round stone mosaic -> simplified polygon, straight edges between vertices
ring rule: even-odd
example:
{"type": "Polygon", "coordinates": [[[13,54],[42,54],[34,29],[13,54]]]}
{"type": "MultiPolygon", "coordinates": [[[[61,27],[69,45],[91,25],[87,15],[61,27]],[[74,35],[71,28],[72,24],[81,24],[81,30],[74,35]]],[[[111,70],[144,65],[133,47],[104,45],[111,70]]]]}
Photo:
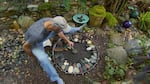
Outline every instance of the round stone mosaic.
{"type": "Polygon", "coordinates": [[[74,42],[74,46],[73,47],[69,47],[62,39],[60,39],[55,43],[57,44],[54,44],[52,51],[54,63],[56,64],[59,69],[67,74],[83,74],[89,71],[94,68],[97,63],[97,62],[99,59],[99,58],[96,48],[91,39],[82,34],[78,33],[77,33],[73,35],[68,35],[68,38],[72,41],[74,42]]]}

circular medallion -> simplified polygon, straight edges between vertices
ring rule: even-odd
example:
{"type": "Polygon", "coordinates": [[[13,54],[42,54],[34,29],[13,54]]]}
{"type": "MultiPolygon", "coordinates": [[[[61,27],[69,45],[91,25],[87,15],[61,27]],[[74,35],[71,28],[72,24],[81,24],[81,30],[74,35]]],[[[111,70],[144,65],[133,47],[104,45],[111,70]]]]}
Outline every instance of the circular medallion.
{"type": "Polygon", "coordinates": [[[95,46],[91,39],[88,38],[82,34],[75,34],[77,35],[72,35],[68,36],[69,39],[74,42],[74,46],[73,47],[69,47],[62,39],[60,39],[55,43],[57,44],[54,44],[52,52],[53,56],[54,63],[58,66],[59,69],[67,74],[83,74],[89,71],[94,68],[97,63],[97,62],[99,59],[99,58],[96,47],[95,46]],[[77,39],[79,40],[74,40],[77,39]]]}

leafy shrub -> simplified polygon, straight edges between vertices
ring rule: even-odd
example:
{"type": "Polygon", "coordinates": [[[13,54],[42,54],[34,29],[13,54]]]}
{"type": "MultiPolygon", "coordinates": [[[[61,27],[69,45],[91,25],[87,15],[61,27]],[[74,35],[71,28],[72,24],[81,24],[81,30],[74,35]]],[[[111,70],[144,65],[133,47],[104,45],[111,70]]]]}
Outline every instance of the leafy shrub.
{"type": "Polygon", "coordinates": [[[108,12],[106,12],[106,17],[105,17],[108,22],[108,24],[111,28],[112,27],[116,26],[118,22],[116,18],[114,17],[112,13],[108,12]]]}
{"type": "Polygon", "coordinates": [[[107,56],[105,56],[106,66],[105,65],[105,70],[103,75],[106,80],[112,81],[116,80],[120,80],[124,79],[125,75],[125,68],[126,70],[125,65],[121,64],[119,64],[113,59],[111,59],[107,56]]]}
{"type": "Polygon", "coordinates": [[[139,28],[143,31],[148,31],[146,30],[150,29],[150,12],[145,12],[147,13],[143,13],[140,15],[139,28]]]}

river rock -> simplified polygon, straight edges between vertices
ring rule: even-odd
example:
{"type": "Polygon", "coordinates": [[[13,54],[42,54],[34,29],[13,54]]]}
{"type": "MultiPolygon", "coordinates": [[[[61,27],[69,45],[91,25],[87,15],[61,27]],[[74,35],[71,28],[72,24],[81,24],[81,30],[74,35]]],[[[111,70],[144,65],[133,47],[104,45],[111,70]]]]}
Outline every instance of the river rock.
{"type": "Polygon", "coordinates": [[[150,46],[150,39],[146,41],[144,45],[145,47],[149,48],[150,46]]]}
{"type": "Polygon", "coordinates": [[[73,73],[73,66],[69,66],[68,71],[68,73],[73,73]]]}
{"type": "Polygon", "coordinates": [[[118,45],[123,45],[124,41],[123,43],[123,38],[122,38],[120,33],[113,33],[110,35],[110,39],[113,44],[118,45]]]}
{"type": "Polygon", "coordinates": [[[28,5],[27,7],[29,11],[34,12],[34,11],[38,11],[38,5],[28,5]]]}
{"type": "Polygon", "coordinates": [[[78,74],[80,71],[78,67],[74,67],[73,72],[73,73],[78,74]]]}
{"type": "Polygon", "coordinates": [[[122,46],[118,46],[118,47],[107,49],[107,54],[110,58],[114,59],[120,64],[125,64],[126,63],[128,58],[127,53],[125,50],[125,48],[124,50],[122,46]]]}
{"type": "Polygon", "coordinates": [[[18,22],[23,29],[26,28],[28,28],[34,21],[31,17],[27,16],[21,16],[18,18],[18,22]]]}
{"type": "Polygon", "coordinates": [[[141,42],[141,40],[136,39],[132,39],[128,41],[124,46],[125,49],[129,55],[135,55],[143,53],[142,52],[142,48],[140,44],[141,42]]]}

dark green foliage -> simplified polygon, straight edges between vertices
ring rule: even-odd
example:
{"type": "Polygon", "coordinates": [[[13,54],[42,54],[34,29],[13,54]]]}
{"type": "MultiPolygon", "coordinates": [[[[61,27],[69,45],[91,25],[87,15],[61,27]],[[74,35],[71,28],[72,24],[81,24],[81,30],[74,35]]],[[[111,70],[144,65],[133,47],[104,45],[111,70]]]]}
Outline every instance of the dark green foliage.
{"type": "Polygon", "coordinates": [[[52,10],[53,6],[53,4],[51,3],[44,3],[40,4],[38,8],[40,10],[38,11],[47,10],[52,10]]]}
{"type": "Polygon", "coordinates": [[[149,26],[150,22],[150,12],[145,12],[147,13],[143,13],[140,15],[139,28],[140,29],[145,32],[149,30],[150,28],[150,24],[149,26]]]}
{"type": "MultiPolygon", "coordinates": [[[[73,0],[63,0],[64,5],[66,10],[69,11],[71,8],[71,2],[75,1],[73,0]]],[[[77,0],[77,2],[80,8],[86,8],[86,0],[77,0]]]]}
{"type": "Polygon", "coordinates": [[[117,80],[123,80],[125,75],[125,69],[126,71],[125,65],[121,64],[118,64],[115,60],[110,58],[106,56],[105,55],[106,67],[105,65],[105,70],[103,75],[105,79],[110,81],[117,80]]]}
{"type": "Polygon", "coordinates": [[[71,1],[72,0],[63,0],[64,6],[67,11],[69,11],[71,8],[71,3],[70,5],[71,1]]]}
{"type": "Polygon", "coordinates": [[[113,14],[109,12],[106,12],[106,17],[105,17],[108,22],[108,24],[111,28],[112,27],[116,26],[118,22],[116,18],[115,19],[115,15],[114,17],[113,14]]]}

